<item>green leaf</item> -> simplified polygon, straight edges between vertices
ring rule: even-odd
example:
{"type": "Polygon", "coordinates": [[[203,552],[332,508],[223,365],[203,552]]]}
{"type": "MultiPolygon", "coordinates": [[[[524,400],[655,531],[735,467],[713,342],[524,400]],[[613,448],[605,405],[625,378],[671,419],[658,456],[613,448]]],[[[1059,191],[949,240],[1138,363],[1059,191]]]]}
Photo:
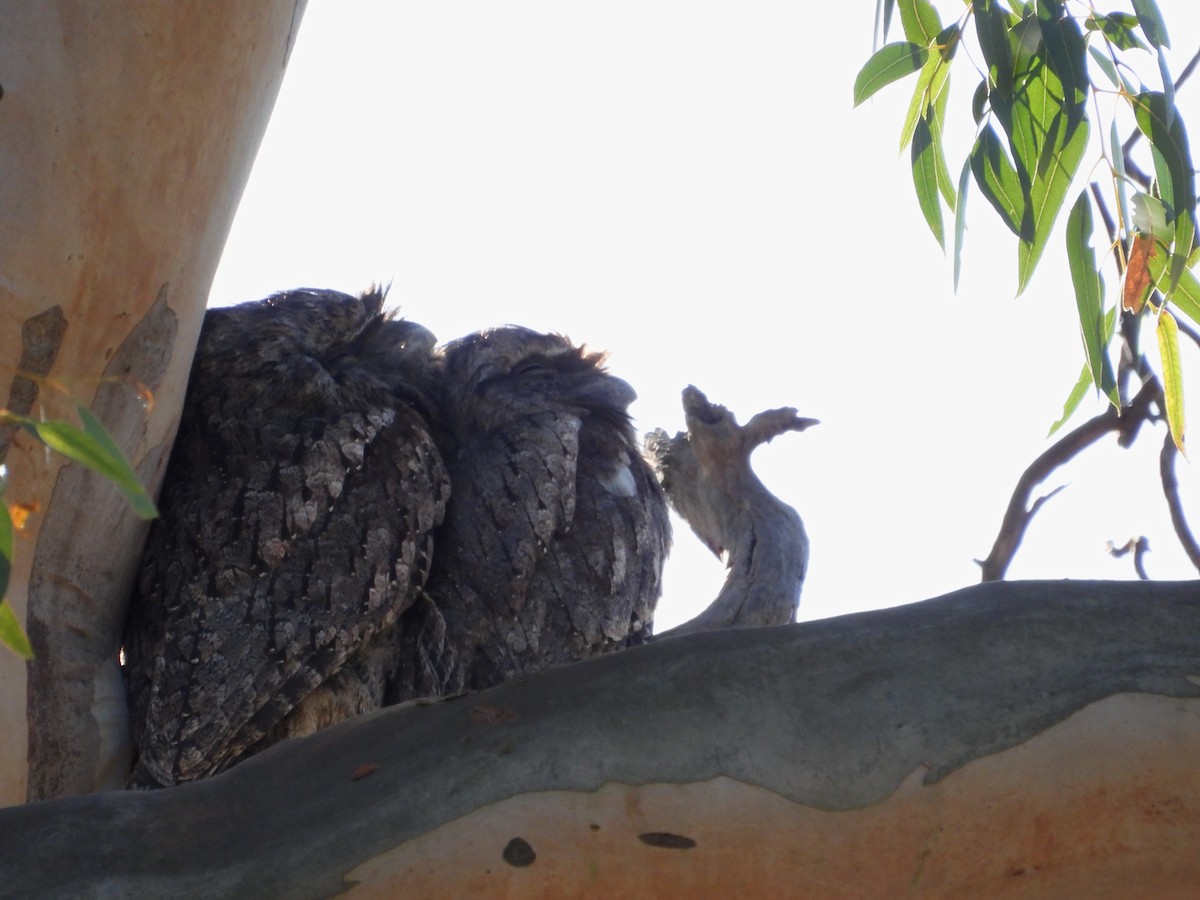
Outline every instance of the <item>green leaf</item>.
{"type": "Polygon", "coordinates": [[[1034,177],[1030,188],[1029,209],[1032,216],[1033,232],[1032,240],[1022,240],[1018,248],[1018,295],[1027,286],[1040,259],[1072,181],[1079,167],[1088,142],[1088,127],[1085,120],[1074,131],[1068,140],[1049,156],[1046,170],[1034,177]]]}
{"type": "Polygon", "coordinates": [[[909,42],[887,44],[873,55],[859,72],[854,85],[854,106],[857,106],[887,85],[921,69],[929,55],[928,51],[922,46],[909,42]]]}
{"type": "Polygon", "coordinates": [[[943,139],[943,124],[946,119],[946,110],[950,91],[947,79],[945,87],[934,99],[926,114],[933,141],[935,169],[939,191],[948,208],[952,211],[956,208],[956,191],[954,182],[952,182],[945,157],[943,139]]]}
{"type": "Polygon", "coordinates": [[[1104,53],[1094,46],[1089,46],[1088,50],[1094,61],[1105,75],[1115,87],[1121,87],[1121,81],[1118,76],[1114,63],[1104,53]]]}
{"type": "Polygon", "coordinates": [[[1025,194],[1027,218],[1022,223],[1018,253],[1018,295],[1026,288],[1042,255],[1056,219],[1087,148],[1089,128],[1083,111],[1086,97],[1085,45],[1077,21],[1055,17],[1055,3],[1040,3],[1038,21],[1044,52],[1022,59],[1022,66],[1015,72],[1013,103],[996,107],[1002,125],[1007,125],[1013,160],[1025,194]]]}
{"type": "Polygon", "coordinates": [[[898,8],[904,33],[907,39],[924,47],[930,47],[942,29],[941,20],[936,10],[928,0],[898,0],[898,8]]]}
{"type": "Polygon", "coordinates": [[[1057,78],[1062,92],[1059,101],[1067,116],[1068,128],[1073,127],[1084,117],[1091,82],[1087,66],[1087,45],[1076,19],[1058,15],[1057,5],[1044,2],[1039,5],[1038,25],[1045,64],[1057,78]]]}
{"type": "Polygon", "coordinates": [[[1156,47],[1170,47],[1166,26],[1154,0],[1132,0],[1132,4],[1143,32],[1150,43],[1156,47]]]}
{"type": "Polygon", "coordinates": [[[1175,86],[1165,56],[1160,52],[1157,56],[1159,70],[1163,88],[1168,125],[1173,123],[1176,111],[1175,86]]]}
{"type": "Polygon", "coordinates": [[[890,28],[892,16],[895,5],[895,0],[877,0],[876,4],[875,27],[876,41],[872,50],[878,49],[878,41],[886,41],[887,35],[890,28]]]}
{"type": "Polygon", "coordinates": [[[1168,302],[1200,326],[1200,280],[1185,266],[1173,290],[1169,287],[1169,276],[1168,255],[1160,252],[1151,256],[1148,262],[1150,273],[1156,287],[1161,291],[1168,302]]]}
{"type": "MultiPolygon", "coordinates": [[[[1089,390],[1095,388],[1089,365],[1085,361],[1078,380],[1064,404],[1063,412],[1059,419],[1052,425],[1048,433],[1048,437],[1053,435],[1057,431],[1070,419],[1089,390]]],[[[1103,321],[1104,333],[1104,342],[1106,346],[1111,342],[1116,320],[1116,308],[1115,306],[1106,313],[1103,321]]]]}
{"type": "Polygon", "coordinates": [[[1148,49],[1147,45],[1136,35],[1136,30],[1139,26],[1138,18],[1134,15],[1119,12],[1089,15],[1084,25],[1089,31],[1100,32],[1114,46],[1121,50],[1148,49]]]}
{"type": "Polygon", "coordinates": [[[34,655],[32,647],[20,625],[14,612],[6,600],[5,600],[0,602],[0,642],[7,646],[14,652],[26,660],[33,659],[34,655]]]}
{"type": "Polygon", "coordinates": [[[1052,437],[1071,417],[1075,412],[1084,398],[1095,385],[1087,362],[1082,368],[1080,376],[1065,402],[1061,416],[1051,426],[1046,437],[1052,437]]]}
{"type": "Polygon", "coordinates": [[[979,83],[972,97],[972,113],[974,121],[977,126],[981,123],[988,110],[989,95],[987,82],[986,79],[979,83]]]}
{"type": "Polygon", "coordinates": [[[1129,233],[1130,212],[1127,188],[1128,179],[1122,142],[1117,129],[1117,122],[1115,116],[1110,123],[1109,145],[1112,158],[1112,165],[1116,175],[1116,187],[1118,206],[1119,227],[1129,233]]]}
{"type": "Polygon", "coordinates": [[[941,98],[947,87],[949,74],[949,63],[939,54],[930,54],[921,70],[902,129],[900,147],[901,151],[908,146],[913,137],[918,119],[924,115],[929,107],[941,102],[941,98]]]}
{"type": "Polygon", "coordinates": [[[1156,198],[1140,191],[1134,194],[1133,202],[1132,223],[1138,234],[1153,236],[1165,245],[1170,245],[1173,230],[1168,226],[1166,207],[1156,198]]]}
{"type": "Polygon", "coordinates": [[[971,171],[971,161],[969,157],[964,163],[959,179],[955,212],[955,233],[953,257],[953,277],[954,289],[957,293],[961,270],[961,260],[966,228],[966,200],[971,171]]]}
{"type": "Polygon", "coordinates": [[[943,170],[945,165],[939,140],[935,139],[928,117],[922,116],[917,123],[911,146],[913,180],[921,210],[929,226],[940,246],[945,246],[938,182],[939,161],[943,170]]]}
{"type": "Polygon", "coordinates": [[[1175,443],[1181,453],[1186,453],[1184,445],[1185,424],[1184,413],[1183,380],[1178,342],[1178,329],[1177,324],[1169,312],[1164,309],[1160,313],[1156,331],[1162,364],[1164,402],[1170,432],[1175,443]]]}
{"type": "Polygon", "coordinates": [[[1170,285],[1174,285],[1180,276],[1187,257],[1191,254],[1195,238],[1195,217],[1196,197],[1192,162],[1187,137],[1181,117],[1172,114],[1165,96],[1158,92],[1144,92],[1133,99],[1135,117],[1140,131],[1147,137],[1154,151],[1155,174],[1161,198],[1168,208],[1168,224],[1174,225],[1173,258],[1170,285]]]}
{"type": "Polygon", "coordinates": [[[1007,11],[995,0],[972,0],[972,7],[975,19],[977,36],[988,72],[989,89],[1005,99],[1011,99],[1013,92],[1013,46],[1009,36],[1010,23],[1007,11]]]}
{"type": "Polygon", "coordinates": [[[1100,392],[1106,395],[1116,407],[1120,406],[1115,377],[1108,355],[1105,336],[1103,302],[1103,286],[1096,264],[1094,252],[1090,244],[1094,228],[1088,191],[1084,189],[1078,197],[1069,214],[1066,229],[1066,246],[1087,365],[1092,381],[1100,392]]]}
{"type": "Polygon", "coordinates": [[[50,448],[96,472],[111,481],[122,493],[138,516],[147,519],[156,517],[158,512],[123,455],[91,412],[81,405],[77,405],[77,410],[84,425],[84,430],[66,422],[54,420],[36,420],[23,417],[9,416],[29,430],[50,448]]]}
{"type": "Polygon", "coordinates": [[[86,433],[102,451],[102,457],[107,460],[106,465],[111,467],[110,471],[96,470],[107,476],[123,493],[135,513],[144,519],[152,519],[157,517],[158,513],[137,476],[105,428],[88,408],[81,404],[77,404],[77,413],[84,427],[86,433]]]}
{"type": "Polygon", "coordinates": [[[969,160],[976,182],[987,199],[1013,233],[1020,236],[1026,216],[1024,192],[1015,168],[1007,156],[1005,148],[992,125],[988,124],[980,133],[970,155],[969,160]]]}

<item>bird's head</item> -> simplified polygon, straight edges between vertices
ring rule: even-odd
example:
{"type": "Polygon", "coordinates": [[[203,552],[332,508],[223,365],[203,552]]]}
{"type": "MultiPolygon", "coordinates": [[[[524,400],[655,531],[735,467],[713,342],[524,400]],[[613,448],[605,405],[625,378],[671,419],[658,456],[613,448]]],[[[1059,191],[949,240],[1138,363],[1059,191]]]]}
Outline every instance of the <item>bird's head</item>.
{"type": "Polygon", "coordinates": [[[433,389],[433,350],[436,340],[426,328],[383,311],[386,289],[372,288],[358,297],[333,290],[303,288],[280,292],[258,302],[207,311],[202,339],[206,347],[200,356],[209,376],[227,381],[232,389],[271,391],[271,396],[246,397],[247,401],[317,408],[361,403],[386,404],[398,398],[428,410],[433,389]]]}
{"type": "Polygon", "coordinates": [[[498,422],[534,415],[550,410],[571,412],[583,418],[597,416],[628,424],[628,407],[637,395],[629,383],[608,373],[604,365],[605,354],[592,352],[557,334],[546,334],[516,326],[506,326],[475,333],[446,345],[442,352],[442,364],[451,407],[469,411],[470,421],[498,422]]]}

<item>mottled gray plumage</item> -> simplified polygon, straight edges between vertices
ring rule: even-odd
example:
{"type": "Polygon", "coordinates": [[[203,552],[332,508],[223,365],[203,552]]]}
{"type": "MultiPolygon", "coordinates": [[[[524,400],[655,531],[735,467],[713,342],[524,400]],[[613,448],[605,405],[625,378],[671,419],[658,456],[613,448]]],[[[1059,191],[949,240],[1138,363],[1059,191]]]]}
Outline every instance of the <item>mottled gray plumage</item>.
{"type": "Polygon", "coordinates": [[[215,773],[271,742],[307,732],[382,704],[384,685],[397,664],[395,621],[413,603],[430,570],[433,530],[442,517],[448,489],[446,474],[428,428],[433,336],[420,326],[382,315],[382,292],[355,297],[331,291],[299,290],[206,314],[179,429],[128,619],[124,646],[137,760],[133,784],[172,784],[215,773]]]}
{"type": "Polygon", "coordinates": [[[402,620],[400,666],[390,700],[488,687],[514,675],[641,642],[649,635],[670,535],[666,501],[652,471],[642,457],[626,408],[636,395],[627,383],[605,372],[602,354],[590,354],[561,337],[509,326],[479,333],[448,344],[443,350],[440,441],[453,488],[444,523],[437,534],[434,564],[426,590],[402,620]]]}

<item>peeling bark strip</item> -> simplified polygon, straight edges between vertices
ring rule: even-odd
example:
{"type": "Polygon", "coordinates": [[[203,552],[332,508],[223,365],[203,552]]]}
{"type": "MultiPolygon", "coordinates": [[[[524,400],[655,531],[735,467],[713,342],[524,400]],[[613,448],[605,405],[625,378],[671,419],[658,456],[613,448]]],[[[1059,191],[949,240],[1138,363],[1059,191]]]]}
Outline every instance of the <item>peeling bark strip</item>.
{"type": "Polygon", "coordinates": [[[759,413],[742,427],[727,408],[711,403],[699,389],[689,385],[682,394],[688,432],[670,438],[660,429],[646,436],[646,445],[671,504],[715,555],[725,556],[729,573],[721,592],[711,605],[697,617],[658,636],[665,637],[718,629],[778,625],[793,622],[808,561],[808,540],[798,513],[769,492],[750,468],[750,457],[755,448],[788,431],[802,431],[819,422],[797,416],[795,408],[782,408],[759,413]]]}
{"type": "MultiPolygon", "coordinates": [[[[27,414],[32,410],[39,391],[38,383],[29,376],[36,378],[48,375],[58,354],[67,325],[61,306],[55,305],[24,321],[21,331],[22,350],[17,373],[12,380],[7,408],[15,413],[27,414]]],[[[0,464],[5,460],[14,428],[10,426],[0,427],[0,464]]]]}
{"type": "MultiPolygon", "coordinates": [[[[515,870],[497,860],[520,822],[520,839],[537,850],[537,865],[519,870],[526,896],[567,896],[587,878],[645,877],[644,865],[656,866],[675,896],[730,896],[729,882],[704,882],[725,870],[766,897],[787,871],[796,896],[1001,896],[986,886],[1016,866],[1099,880],[1112,896],[1182,896],[1200,880],[1200,777],[1194,763],[1200,733],[1200,618],[1200,586],[1195,582],[1065,582],[993,582],[918,604],[777,628],[724,631],[650,644],[507,682],[479,696],[488,706],[522,712],[497,735],[489,728],[465,727],[469,712],[459,702],[400,706],[279,745],[215,778],[159,792],[114,792],[0,810],[0,871],[10,896],[318,898],[356,896],[468,896],[504,881],[515,870]],[[664,853],[645,845],[646,862],[627,863],[642,823],[698,841],[695,853],[664,853]],[[378,761],[368,788],[347,778],[347,761],[378,761]],[[1148,858],[1176,887],[1174,894],[1146,887],[1148,858]],[[554,881],[556,868],[583,860],[578,882],[554,881]],[[758,798],[755,815],[739,818],[747,797],[758,798]],[[471,855],[478,869],[457,865],[471,855]]],[[[607,881],[581,896],[629,896],[630,885],[607,881]]],[[[1042,896],[1096,896],[1060,880],[1042,896]]]]}
{"type": "MultiPolygon", "coordinates": [[[[115,486],[101,476],[79,465],[67,465],[60,471],[37,542],[29,586],[28,633],[37,657],[28,665],[29,799],[41,799],[121,784],[128,767],[129,738],[124,696],[117,660],[122,625],[138,556],[116,563],[118,550],[141,547],[150,524],[137,518],[115,486]],[[103,535],[103,542],[89,543],[80,540],[79,508],[63,499],[81,499],[89,515],[87,527],[103,535]],[[81,574],[97,572],[104,576],[87,579],[81,574]]],[[[165,374],[174,348],[178,320],[168,304],[168,287],[163,283],[148,311],[117,347],[104,372],[90,408],[128,459],[143,459],[142,474],[160,467],[165,448],[143,448],[147,416],[137,384],[156,392],[165,374]]]]}

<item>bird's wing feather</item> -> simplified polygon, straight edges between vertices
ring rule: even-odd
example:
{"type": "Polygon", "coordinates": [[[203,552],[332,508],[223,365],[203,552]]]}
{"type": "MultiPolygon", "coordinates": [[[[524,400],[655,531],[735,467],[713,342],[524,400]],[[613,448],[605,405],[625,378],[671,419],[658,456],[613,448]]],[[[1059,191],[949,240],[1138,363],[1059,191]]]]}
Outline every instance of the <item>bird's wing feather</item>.
{"type": "MultiPolygon", "coordinates": [[[[411,605],[428,572],[433,531],[445,490],[441,461],[419,416],[403,406],[393,410],[345,414],[309,433],[278,433],[270,454],[250,452],[241,478],[226,478],[224,485],[183,482],[179,493],[162,498],[178,528],[158,531],[143,577],[150,589],[162,592],[153,605],[143,604],[142,616],[162,619],[148,632],[160,635],[156,648],[134,646],[130,664],[151,673],[142,715],[141,765],[163,783],[187,780],[220,770],[271,729],[310,690],[342,666],[349,655],[411,605]],[[185,579],[171,579],[172,569],[189,573],[185,579]],[[148,649],[155,657],[138,659],[148,649]]],[[[228,475],[209,468],[209,482],[228,475]]],[[[197,435],[183,436],[195,453],[197,435]]],[[[130,630],[147,632],[144,621],[130,630]]]]}
{"type": "Polygon", "coordinates": [[[451,480],[457,487],[446,520],[453,537],[445,543],[453,549],[445,561],[445,570],[471,585],[485,598],[507,597],[513,609],[521,608],[529,580],[557,534],[570,528],[575,518],[580,419],[569,412],[546,412],[528,420],[519,436],[504,431],[482,432],[471,437],[457,465],[451,463],[451,480]]]}

